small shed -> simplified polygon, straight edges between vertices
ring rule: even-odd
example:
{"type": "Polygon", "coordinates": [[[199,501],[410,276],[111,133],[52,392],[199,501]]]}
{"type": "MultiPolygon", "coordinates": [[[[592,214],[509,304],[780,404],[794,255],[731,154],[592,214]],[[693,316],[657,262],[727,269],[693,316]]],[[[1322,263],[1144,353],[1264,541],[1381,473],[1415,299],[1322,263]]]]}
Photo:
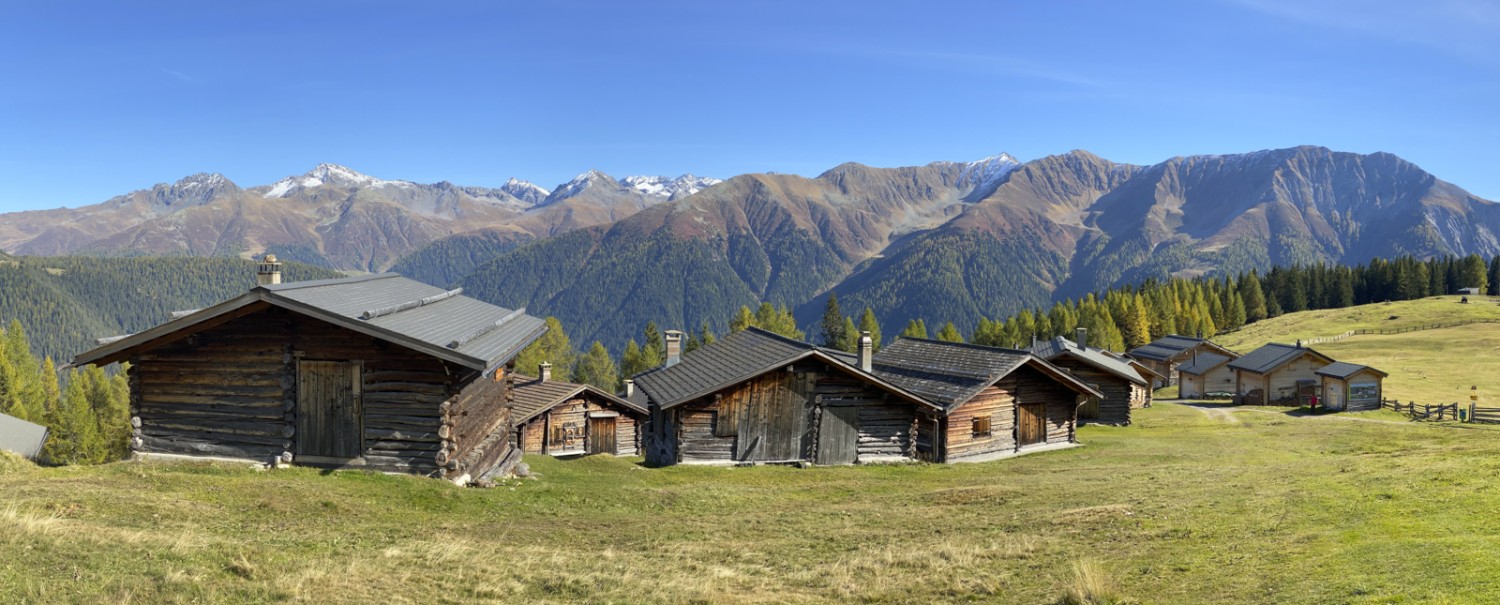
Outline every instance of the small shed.
{"type": "Polygon", "coordinates": [[[1315,373],[1319,377],[1326,407],[1331,410],[1362,411],[1379,409],[1383,396],[1383,380],[1388,374],[1372,367],[1344,362],[1336,362],[1318,369],[1315,373]]]}
{"type": "Polygon", "coordinates": [[[1235,387],[1235,371],[1227,366],[1234,358],[1213,353],[1201,353],[1178,367],[1179,377],[1179,398],[1196,399],[1217,396],[1233,396],[1235,387]]]}
{"type": "Polygon", "coordinates": [[[1461,295],[1472,296],[1477,296],[1482,294],[1482,289],[1475,287],[1469,287],[1467,288],[1460,288],[1457,293],[1461,295]]]}
{"type": "Polygon", "coordinates": [[[1131,410],[1146,407],[1151,393],[1149,381],[1128,362],[1097,348],[1088,347],[1086,329],[1079,328],[1075,339],[1071,341],[1060,336],[1033,345],[1030,350],[1032,354],[1065,370],[1102,393],[1103,398],[1090,398],[1078,409],[1078,420],[1080,424],[1091,422],[1124,426],[1131,423],[1131,410]]]}
{"type": "Polygon", "coordinates": [[[1173,334],[1161,337],[1147,344],[1129,351],[1125,354],[1145,365],[1163,378],[1157,381],[1154,386],[1158,388],[1177,384],[1179,366],[1190,361],[1194,355],[1208,353],[1226,356],[1232,358],[1239,357],[1236,353],[1201,337],[1192,337],[1173,334]]]}
{"type": "Polygon", "coordinates": [[[925,459],[937,462],[980,461],[1038,449],[1076,444],[1077,408],[1091,398],[1104,398],[1104,394],[1069,372],[1026,351],[904,337],[883,348],[873,359],[874,374],[940,405],[939,413],[922,418],[917,428],[917,444],[925,459]]]}
{"type": "Polygon", "coordinates": [[[206,456],[421,474],[463,481],[507,470],[520,455],[512,447],[511,365],[516,353],[546,332],[543,320],[390,273],[281,284],[279,264],[270,259],[260,266],[259,285],[244,294],[207,308],[186,313],[149,330],[112,340],[75,358],[74,365],[129,362],[130,402],[134,435],[130,445],[136,454],[206,456]]]}
{"type": "Polygon", "coordinates": [[[516,444],[524,453],[558,456],[593,454],[636,455],[640,448],[640,430],[648,414],[644,407],[589,385],[554,380],[551,376],[551,365],[543,363],[535,377],[516,374],[513,399],[515,404],[516,444]]]}
{"type": "Polygon", "coordinates": [[[0,450],[9,451],[34,461],[38,459],[44,447],[48,434],[48,429],[41,425],[0,413],[0,450]]]}
{"type": "Polygon", "coordinates": [[[1236,403],[1258,405],[1304,405],[1309,403],[1309,398],[1319,396],[1317,385],[1319,381],[1316,370],[1333,363],[1333,359],[1305,346],[1270,343],[1232,361],[1227,366],[1235,372],[1236,403]]]}

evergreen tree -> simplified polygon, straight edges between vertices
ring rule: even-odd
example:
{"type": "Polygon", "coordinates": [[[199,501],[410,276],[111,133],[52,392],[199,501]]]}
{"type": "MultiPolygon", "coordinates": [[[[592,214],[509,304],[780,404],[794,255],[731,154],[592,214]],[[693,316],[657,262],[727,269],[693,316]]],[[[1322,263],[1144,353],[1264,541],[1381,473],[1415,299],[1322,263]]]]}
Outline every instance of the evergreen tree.
{"type": "Polygon", "coordinates": [[[665,343],[661,332],[653,320],[648,322],[643,331],[643,340],[640,346],[641,356],[641,363],[645,364],[647,370],[657,367],[665,363],[665,343]]]}
{"type": "Polygon", "coordinates": [[[579,357],[573,372],[573,382],[592,385],[611,393],[617,392],[620,386],[618,382],[618,373],[614,362],[601,342],[595,341],[587,353],[579,357]]]}
{"type": "Polygon", "coordinates": [[[537,373],[539,364],[545,361],[560,369],[571,368],[576,353],[572,348],[569,338],[558,318],[549,316],[545,320],[547,332],[520,352],[515,359],[518,372],[529,375],[537,373]]]}
{"type": "Polygon", "coordinates": [[[870,307],[866,306],[860,318],[859,325],[860,332],[869,332],[871,337],[874,350],[877,351],[881,349],[882,339],[879,322],[870,307]]]}
{"type": "Polygon", "coordinates": [[[924,321],[921,319],[912,319],[900,335],[904,337],[908,337],[926,339],[930,337],[924,321]]]}
{"type": "Polygon", "coordinates": [[[711,344],[716,341],[716,336],[705,321],[701,326],[699,334],[699,339],[704,347],[711,344]]]}
{"type": "Polygon", "coordinates": [[[745,306],[741,306],[731,321],[730,328],[731,333],[738,332],[756,325],[756,320],[749,308],[745,306]]]}
{"type": "Polygon", "coordinates": [[[1487,294],[1493,296],[1500,295],[1500,255],[1490,260],[1487,276],[1488,286],[1486,290],[1487,294]]]}
{"type": "Polygon", "coordinates": [[[1241,278],[1239,282],[1239,292],[1246,315],[1246,324],[1266,319],[1269,315],[1269,311],[1261,282],[1256,274],[1252,271],[1241,278]]]}
{"type": "Polygon", "coordinates": [[[847,351],[849,336],[845,331],[845,319],[840,309],[836,294],[830,292],[821,321],[821,342],[823,346],[847,351]]]}
{"type": "Polygon", "coordinates": [[[964,342],[963,337],[952,321],[949,321],[942,327],[936,336],[937,340],[960,343],[964,342]]]}
{"type": "Polygon", "coordinates": [[[630,378],[636,375],[654,368],[645,357],[641,348],[633,338],[627,342],[621,356],[619,367],[621,378],[630,378]]]}
{"type": "Polygon", "coordinates": [[[857,353],[858,349],[860,334],[858,329],[851,318],[845,317],[842,329],[841,346],[840,350],[853,353],[857,353]]]}
{"type": "Polygon", "coordinates": [[[1447,292],[1456,292],[1457,288],[1478,288],[1480,292],[1487,292],[1489,288],[1488,272],[1484,260],[1476,254],[1471,254],[1463,258],[1458,272],[1457,287],[1447,292]]]}

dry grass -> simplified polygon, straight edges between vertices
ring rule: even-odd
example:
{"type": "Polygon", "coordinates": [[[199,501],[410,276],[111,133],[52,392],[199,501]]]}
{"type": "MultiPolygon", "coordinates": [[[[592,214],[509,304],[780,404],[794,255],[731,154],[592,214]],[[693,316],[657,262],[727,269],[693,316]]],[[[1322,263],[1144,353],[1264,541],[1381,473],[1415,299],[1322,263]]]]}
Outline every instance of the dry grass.
{"type": "Polygon", "coordinates": [[[1059,602],[1060,605],[1120,605],[1128,602],[1120,596],[1114,583],[1098,564],[1092,561],[1075,561],[1072,566],[1073,576],[1072,582],[1068,586],[1064,596],[1059,602]]]}

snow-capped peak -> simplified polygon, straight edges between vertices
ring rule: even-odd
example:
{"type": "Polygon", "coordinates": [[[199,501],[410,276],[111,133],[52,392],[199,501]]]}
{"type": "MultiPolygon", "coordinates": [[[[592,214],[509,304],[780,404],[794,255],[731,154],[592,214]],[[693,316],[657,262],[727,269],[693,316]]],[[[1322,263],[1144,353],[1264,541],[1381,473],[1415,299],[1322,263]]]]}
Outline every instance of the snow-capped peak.
{"type": "Polygon", "coordinates": [[[701,190],[722,182],[722,180],[710,177],[700,177],[690,174],[685,174],[676,178],[670,178],[663,176],[630,176],[620,179],[619,183],[624,186],[635,190],[646,196],[674,199],[694,194],[701,190]]]}
{"type": "Polygon", "coordinates": [[[531,182],[514,178],[510,178],[500,189],[511,196],[531,204],[540,204],[551,192],[531,182]]]}
{"type": "Polygon", "coordinates": [[[344,166],[328,163],[322,163],[301,176],[285,178],[272,185],[264,195],[269,198],[277,198],[284,197],[296,188],[315,188],[326,184],[333,185],[363,187],[384,187],[388,186],[411,187],[416,184],[406,181],[388,181],[360,173],[344,166]]]}
{"type": "Polygon", "coordinates": [[[995,186],[1007,175],[1022,164],[1008,153],[1002,153],[975,161],[965,163],[958,180],[960,186],[971,185],[976,189],[989,189],[995,186]]]}
{"type": "Polygon", "coordinates": [[[173,188],[181,190],[189,190],[201,187],[210,189],[224,185],[228,181],[222,174],[216,173],[198,173],[182,178],[173,185],[173,188]]]}
{"type": "Polygon", "coordinates": [[[573,178],[573,179],[557,188],[551,195],[557,199],[565,199],[576,195],[585,189],[591,184],[597,182],[611,182],[612,178],[597,169],[592,169],[573,178]]]}

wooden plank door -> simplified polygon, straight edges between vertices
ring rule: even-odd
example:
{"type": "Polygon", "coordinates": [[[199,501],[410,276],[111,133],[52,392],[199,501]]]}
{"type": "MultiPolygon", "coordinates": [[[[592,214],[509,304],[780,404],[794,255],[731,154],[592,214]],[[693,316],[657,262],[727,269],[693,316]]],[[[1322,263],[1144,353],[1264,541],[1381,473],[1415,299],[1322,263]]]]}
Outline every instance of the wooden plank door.
{"type": "Polygon", "coordinates": [[[605,453],[613,455],[617,453],[616,430],[616,417],[593,417],[589,419],[588,454],[596,454],[605,453]]]}
{"type": "Polygon", "coordinates": [[[302,360],[298,364],[297,401],[296,454],[312,456],[343,458],[359,458],[363,449],[363,433],[362,412],[359,392],[360,372],[358,362],[316,361],[302,360]]]}
{"type": "Polygon", "coordinates": [[[830,406],[824,408],[818,429],[818,439],[815,463],[821,465],[853,464],[856,460],[859,434],[858,429],[858,408],[854,406],[830,406]]]}
{"type": "Polygon", "coordinates": [[[1083,405],[1078,408],[1078,415],[1079,419],[1095,419],[1099,418],[1100,398],[1094,397],[1088,397],[1083,405]]]}
{"type": "Polygon", "coordinates": [[[1017,417],[1018,445],[1023,446],[1045,443],[1046,439],[1046,403],[1031,403],[1017,405],[1017,417]]]}
{"type": "Polygon", "coordinates": [[[741,395],[743,406],[740,415],[735,459],[743,461],[785,461],[802,459],[802,437],[807,425],[806,414],[806,397],[795,392],[791,384],[793,377],[789,372],[764,376],[748,386],[741,395]]]}

